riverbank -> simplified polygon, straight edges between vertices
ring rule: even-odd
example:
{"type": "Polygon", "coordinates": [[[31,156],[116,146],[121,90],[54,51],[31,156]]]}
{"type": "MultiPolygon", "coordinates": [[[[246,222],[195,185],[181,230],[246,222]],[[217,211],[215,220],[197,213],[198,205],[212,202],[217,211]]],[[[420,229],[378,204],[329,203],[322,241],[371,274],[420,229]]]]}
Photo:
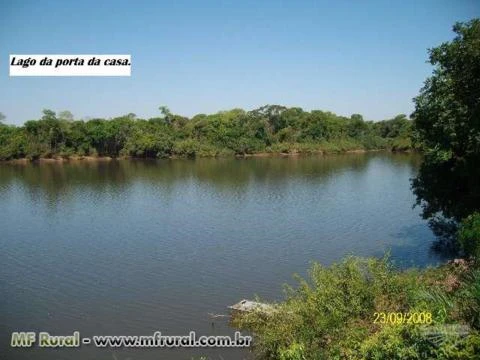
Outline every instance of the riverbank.
{"type": "Polygon", "coordinates": [[[297,288],[288,287],[286,301],[270,305],[275,311],[266,312],[261,309],[249,312],[237,313],[231,322],[236,328],[254,333],[254,351],[258,359],[300,359],[337,358],[357,360],[364,359],[438,359],[477,359],[480,352],[480,266],[473,260],[456,259],[439,266],[422,270],[414,269],[396,270],[387,258],[382,259],[349,257],[329,267],[324,267],[317,263],[313,264],[307,280],[301,279],[297,288]]]}
{"type": "MultiPolygon", "coordinates": [[[[240,159],[247,158],[289,157],[310,156],[346,155],[351,154],[361,154],[377,152],[402,153],[411,153],[415,151],[411,149],[397,151],[399,150],[383,149],[351,149],[353,150],[333,151],[327,151],[323,150],[309,151],[275,152],[264,152],[241,154],[222,153],[209,155],[189,156],[172,155],[167,157],[163,157],[160,159],[192,159],[197,157],[200,158],[236,158],[240,159]]],[[[120,160],[150,159],[154,160],[160,158],[150,157],[118,156],[119,157],[103,156],[87,156],[73,155],[71,156],[61,156],[30,158],[24,158],[4,160],[0,160],[0,163],[25,164],[34,162],[43,163],[85,162],[104,162],[120,160]]]]}

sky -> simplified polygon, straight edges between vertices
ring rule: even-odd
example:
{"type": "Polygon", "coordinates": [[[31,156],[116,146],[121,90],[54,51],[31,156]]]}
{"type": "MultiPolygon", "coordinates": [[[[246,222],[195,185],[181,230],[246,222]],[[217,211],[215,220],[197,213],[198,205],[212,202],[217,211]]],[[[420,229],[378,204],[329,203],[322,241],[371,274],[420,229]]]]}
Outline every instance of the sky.
{"type": "Polygon", "coordinates": [[[0,111],[7,116],[5,123],[21,124],[30,119],[38,119],[45,108],[57,111],[70,110],[76,118],[97,117],[114,117],[133,112],[139,117],[147,118],[159,115],[158,106],[167,105],[173,113],[190,116],[235,108],[253,109],[266,104],[277,104],[329,111],[346,116],[359,112],[367,120],[382,120],[403,113],[409,115],[413,110],[412,100],[433,68],[427,63],[427,50],[453,38],[452,25],[457,21],[465,21],[480,16],[480,0],[315,1],[247,0],[232,1],[194,0],[149,1],[103,0],[62,1],[26,0],[0,0],[0,111]],[[132,77],[9,77],[9,54],[132,54],[132,77]]]}

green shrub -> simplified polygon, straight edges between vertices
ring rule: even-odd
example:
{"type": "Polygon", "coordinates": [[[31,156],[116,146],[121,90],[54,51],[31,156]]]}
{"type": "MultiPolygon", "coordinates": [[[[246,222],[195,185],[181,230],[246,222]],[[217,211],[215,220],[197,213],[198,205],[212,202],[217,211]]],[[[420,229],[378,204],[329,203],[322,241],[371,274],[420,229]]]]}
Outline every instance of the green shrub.
{"type": "Polygon", "coordinates": [[[313,263],[307,280],[298,277],[298,287],[285,286],[286,298],[284,302],[273,304],[275,310],[267,313],[255,312],[233,317],[233,326],[254,333],[254,353],[258,359],[438,359],[475,359],[480,341],[478,330],[479,305],[480,297],[479,271],[469,267],[474,265],[459,266],[452,264],[421,270],[397,271],[388,259],[365,259],[349,257],[339,263],[326,267],[313,263]],[[396,313],[432,313],[432,324],[395,324],[374,322],[375,312],[396,313]],[[465,335],[443,335],[442,329],[452,325],[463,325],[470,331],[465,335]],[[426,332],[432,326],[434,337],[426,332]],[[449,286],[453,277],[455,286],[449,286]],[[438,329],[439,335],[434,334],[438,329]]]}
{"type": "Polygon", "coordinates": [[[305,346],[302,344],[296,343],[292,343],[289,347],[285,348],[280,348],[279,351],[279,359],[282,360],[304,360],[305,358],[304,351],[305,353],[305,346]]]}
{"type": "Polygon", "coordinates": [[[463,220],[460,225],[457,238],[461,248],[467,256],[471,256],[478,259],[480,258],[480,213],[476,212],[463,220]]]}
{"type": "Polygon", "coordinates": [[[407,151],[412,149],[413,148],[411,139],[409,138],[403,138],[399,137],[392,140],[391,147],[392,151],[407,151]]]}
{"type": "Polygon", "coordinates": [[[468,273],[461,289],[458,296],[463,300],[459,304],[459,308],[463,318],[467,320],[465,321],[473,328],[480,331],[480,269],[476,269],[470,273],[468,273]]]}
{"type": "Polygon", "coordinates": [[[200,146],[199,147],[199,143],[192,139],[189,139],[181,141],[175,143],[173,151],[175,155],[177,155],[183,157],[194,158],[196,155],[198,151],[200,146]]]}

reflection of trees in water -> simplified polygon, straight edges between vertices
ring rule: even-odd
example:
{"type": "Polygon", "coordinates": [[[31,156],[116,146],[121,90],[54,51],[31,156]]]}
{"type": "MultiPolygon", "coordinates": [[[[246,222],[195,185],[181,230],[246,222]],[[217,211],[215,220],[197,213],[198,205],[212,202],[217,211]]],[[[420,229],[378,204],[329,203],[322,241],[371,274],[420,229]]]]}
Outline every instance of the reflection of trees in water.
{"type": "Polygon", "coordinates": [[[417,199],[417,204],[422,206],[422,215],[424,219],[429,219],[430,226],[439,239],[436,245],[437,249],[443,251],[454,251],[456,247],[454,243],[454,236],[458,222],[473,212],[478,210],[480,202],[480,163],[478,157],[461,161],[454,159],[442,162],[423,162],[417,177],[412,181],[412,187],[417,199]]]}
{"type": "Polygon", "coordinates": [[[372,159],[384,161],[399,166],[416,167],[419,157],[410,155],[382,154],[354,154],[322,157],[318,156],[281,158],[277,157],[268,158],[173,160],[130,160],[108,161],[76,161],[62,163],[3,164],[0,176],[0,187],[14,182],[21,184],[23,191],[27,192],[34,201],[46,202],[53,210],[59,201],[70,202],[82,192],[93,192],[99,196],[113,195],[127,192],[132,189],[133,184],[139,182],[152,186],[161,188],[162,196],[171,196],[176,187],[192,181],[212,188],[217,192],[246,192],[251,184],[280,187],[285,186],[293,179],[316,185],[327,182],[344,172],[350,171],[359,173],[365,171],[372,159]]]}
{"type": "Polygon", "coordinates": [[[433,236],[427,227],[426,227],[422,223],[403,225],[401,224],[398,232],[391,234],[395,241],[389,244],[386,249],[379,249],[374,255],[381,258],[387,250],[394,264],[401,268],[406,268],[414,266],[424,266],[431,263],[431,259],[434,259],[440,262],[449,259],[449,254],[443,253],[439,253],[433,249],[428,241],[424,239],[429,239],[433,236]],[[424,256],[426,252],[429,256],[424,256]],[[418,250],[420,246],[421,251],[418,250]]]}
{"type": "Polygon", "coordinates": [[[245,187],[252,183],[277,185],[282,184],[292,179],[301,179],[305,181],[322,181],[333,175],[340,170],[360,170],[365,168],[370,158],[364,155],[341,155],[322,157],[317,156],[303,157],[292,157],[282,158],[278,157],[268,158],[252,158],[232,160],[227,160],[205,159],[198,161],[191,170],[194,171],[193,175],[200,181],[208,183],[219,189],[224,189],[228,190],[231,186],[238,187],[245,187]]]}
{"type": "Polygon", "coordinates": [[[57,163],[45,163],[11,164],[2,165],[2,171],[0,177],[0,184],[18,184],[22,187],[20,190],[24,192],[36,203],[42,203],[46,205],[48,209],[55,211],[57,206],[60,201],[67,203],[72,202],[77,194],[83,190],[94,191],[100,194],[104,194],[113,192],[124,191],[128,185],[126,176],[117,162],[72,162],[67,164],[57,163]]]}

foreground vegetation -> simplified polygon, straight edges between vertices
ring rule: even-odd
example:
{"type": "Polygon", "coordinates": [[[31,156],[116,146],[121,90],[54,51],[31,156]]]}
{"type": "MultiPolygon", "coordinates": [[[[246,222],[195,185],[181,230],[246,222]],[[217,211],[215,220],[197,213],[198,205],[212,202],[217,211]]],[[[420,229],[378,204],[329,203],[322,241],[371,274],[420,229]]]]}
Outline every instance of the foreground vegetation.
{"type": "Polygon", "coordinates": [[[308,280],[300,279],[297,288],[286,287],[286,301],[275,306],[275,310],[268,313],[257,311],[235,317],[232,323],[238,328],[254,333],[254,351],[258,359],[302,360],[312,359],[480,359],[480,268],[472,261],[455,261],[437,268],[422,270],[411,269],[402,272],[396,270],[388,259],[363,259],[351,257],[328,268],[315,263],[310,271],[308,280]],[[385,313],[387,321],[376,313],[385,313]]]}
{"type": "Polygon", "coordinates": [[[22,158],[35,159],[42,158],[82,156],[106,156],[115,157],[124,156],[153,158],[240,155],[269,152],[274,153],[333,153],[354,150],[367,150],[378,149],[407,150],[411,148],[410,138],[412,123],[405,115],[399,115],[392,119],[378,122],[364,121],[361,115],[355,114],[349,118],[317,110],[309,112],[300,109],[274,105],[268,105],[252,111],[235,109],[210,115],[201,114],[190,118],[172,114],[166,107],[161,107],[161,116],[149,119],[138,119],[132,114],[111,119],[74,120],[72,114],[67,111],[57,114],[50,110],[44,110],[41,119],[28,121],[22,126],[9,126],[0,122],[0,160],[6,160],[22,158]]]}
{"type": "Polygon", "coordinates": [[[308,281],[301,279],[298,288],[287,288],[287,298],[268,313],[256,311],[236,318],[233,324],[239,328],[250,330],[255,336],[255,353],[259,359],[303,360],[314,359],[480,359],[480,19],[454,25],[455,39],[430,50],[430,62],[435,68],[432,76],[428,78],[415,101],[414,123],[412,138],[423,150],[425,157],[419,173],[412,183],[413,190],[422,209],[422,216],[428,220],[443,247],[449,248],[464,257],[439,267],[422,270],[396,271],[388,260],[349,258],[328,268],[313,264],[308,281]],[[423,321],[403,322],[409,314],[423,314],[423,321]]]}

